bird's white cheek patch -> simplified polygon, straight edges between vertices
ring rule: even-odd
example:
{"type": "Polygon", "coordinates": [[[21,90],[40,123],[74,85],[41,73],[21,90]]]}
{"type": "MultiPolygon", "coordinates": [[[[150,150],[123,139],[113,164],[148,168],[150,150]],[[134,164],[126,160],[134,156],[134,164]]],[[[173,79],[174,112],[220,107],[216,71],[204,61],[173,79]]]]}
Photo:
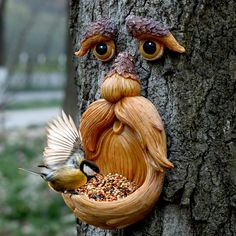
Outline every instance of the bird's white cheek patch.
{"type": "Polygon", "coordinates": [[[97,174],[96,172],[92,170],[89,166],[85,165],[84,164],[84,169],[83,167],[84,173],[86,173],[87,176],[93,176],[97,174]]]}

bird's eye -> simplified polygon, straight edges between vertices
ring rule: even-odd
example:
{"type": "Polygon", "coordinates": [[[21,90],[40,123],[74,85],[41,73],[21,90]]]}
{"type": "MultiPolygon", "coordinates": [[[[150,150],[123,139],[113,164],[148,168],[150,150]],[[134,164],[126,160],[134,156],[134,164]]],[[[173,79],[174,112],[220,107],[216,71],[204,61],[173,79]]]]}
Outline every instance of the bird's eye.
{"type": "Polygon", "coordinates": [[[110,40],[112,41],[97,43],[93,48],[93,52],[96,58],[101,61],[106,62],[110,60],[114,57],[115,53],[115,44],[113,40],[110,40]]]}
{"type": "Polygon", "coordinates": [[[163,50],[164,46],[162,44],[155,40],[141,40],[139,46],[139,50],[143,58],[150,61],[153,61],[159,58],[163,55],[163,50]]]}

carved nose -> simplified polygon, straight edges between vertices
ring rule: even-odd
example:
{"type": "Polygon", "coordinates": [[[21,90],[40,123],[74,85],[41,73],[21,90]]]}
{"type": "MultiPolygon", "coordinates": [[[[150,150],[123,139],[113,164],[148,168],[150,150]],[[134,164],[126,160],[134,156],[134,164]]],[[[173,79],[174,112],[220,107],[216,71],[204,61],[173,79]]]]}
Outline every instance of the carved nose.
{"type": "Polygon", "coordinates": [[[127,52],[126,51],[124,52],[120,52],[114,62],[109,73],[108,73],[106,77],[109,77],[116,73],[117,73],[125,78],[130,77],[134,77],[134,79],[137,79],[137,75],[135,70],[135,66],[133,57],[127,52]]]}
{"type": "Polygon", "coordinates": [[[139,96],[141,90],[140,83],[136,74],[135,69],[134,61],[131,55],[130,55],[126,52],[122,52],[120,53],[119,53],[113,64],[110,72],[109,72],[105,78],[101,87],[101,93],[103,97],[104,98],[108,101],[112,103],[116,103],[117,102],[121,99],[125,97],[139,96]]]}

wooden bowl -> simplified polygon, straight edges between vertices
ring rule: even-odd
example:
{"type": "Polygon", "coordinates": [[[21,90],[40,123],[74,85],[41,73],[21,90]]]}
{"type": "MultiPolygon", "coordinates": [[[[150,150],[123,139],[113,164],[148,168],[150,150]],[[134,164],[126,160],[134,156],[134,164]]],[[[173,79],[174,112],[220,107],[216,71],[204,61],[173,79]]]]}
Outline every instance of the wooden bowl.
{"type": "Polygon", "coordinates": [[[114,103],[112,103],[104,99],[100,99],[92,103],[83,114],[80,124],[80,132],[86,159],[93,160],[99,167],[102,174],[117,173],[126,177],[129,181],[133,181],[139,186],[136,191],[124,198],[110,202],[98,202],[85,196],[79,195],[63,195],[65,202],[74,212],[77,217],[89,224],[108,229],[122,228],[134,223],[145,217],[152,209],[159,197],[163,186],[164,176],[164,168],[170,168],[174,165],[166,159],[166,139],[163,124],[159,114],[155,107],[150,101],[143,97],[139,96],[131,96],[120,99],[114,103]]]}
{"type": "Polygon", "coordinates": [[[89,224],[94,225],[101,228],[108,229],[122,228],[134,223],[144,218],[152,209],[159,197],[163,186],[164,176],[164,172],[157,172],[150,168],[148,168],[146,177],[144,183],[133,193],[126,197],[122,199],[110,202],[98,202],[85,196],[81,195],[75,195],[63,194],[63,197],[66,203],[73,211],[76,217],[85,222],[89,224]]]}

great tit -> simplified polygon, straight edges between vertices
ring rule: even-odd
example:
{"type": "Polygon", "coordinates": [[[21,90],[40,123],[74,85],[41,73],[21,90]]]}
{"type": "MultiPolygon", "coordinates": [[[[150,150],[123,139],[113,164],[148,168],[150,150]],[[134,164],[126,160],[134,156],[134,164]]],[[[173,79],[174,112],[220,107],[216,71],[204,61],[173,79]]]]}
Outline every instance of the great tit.
{"type": "Polygon", "coordinates": [[[81,186],[87,183],[88,179],[95,176],[99,171],[98,166],[92,161],[84,159],[84,154],[82,148],[80,136],[76,127],[71,117],[67,117],[63,111],[62,113],[62,117],[58,117],[58,118],[49,123],[47,131],[48,131],[47,140],[47,145],[44,151],[44,163],[37,166],[41,169],[38,171],[32,170],[28,170],[20,168],[19,169],[33,173],[41,176],[48,184],[52,189],[58,192],[69,193],[73,192],[81,186]]]}

